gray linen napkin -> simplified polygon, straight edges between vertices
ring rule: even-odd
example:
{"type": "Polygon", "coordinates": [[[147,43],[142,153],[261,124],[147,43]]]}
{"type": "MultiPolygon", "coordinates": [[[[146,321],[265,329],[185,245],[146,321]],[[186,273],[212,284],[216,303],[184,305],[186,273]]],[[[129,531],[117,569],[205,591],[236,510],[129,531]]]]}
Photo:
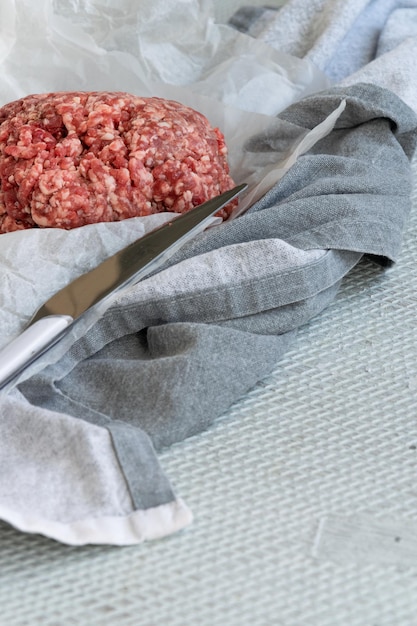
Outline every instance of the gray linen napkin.
{"type": "MultiPolygon", "coordinates": [[[[203,233],[179,250],[162,271],[130,289],[60,361],[20,385],[10,396],[8,407],[0,407],[9,416],[15,401],[20,421],[25,419],[27,446],[46,425],[34,419],[40,408],[55,430],[64,418],[66,429],[70,423],[87,425],[109,435],[126,484],[125,510],[146,510],[177,501],[159,463],[157,450],[201,431],[271,370],[286,350],[297,329],[332,301],[344,276],[365,253],[383,265],[396,261],[410,205],[411,179],[409,161],[416,143],[417,116],[394,93],[372,85],[360,84],[347,88],[334,88],[298,102],[282,113],[282,118],[311,129],[346,99],[346,107],[333,132],[297,161],[281,182],[243,216],[203,233]]],[[[104,461],[91,452],[80,456],[72,434],[72,442],[62,441],[68,479],[71,484],[71,458],[82,478],[88,476],[89,468],[104,461]]],[[[50,502],[50,517],[61,515],[61,522],[68,523],[86,512],[75,503],[60,508],[50,502]]],[[[281,138],[268,135],[255,137],[249,149],[272,151],[281,138]]],[[[100,517],[104,506],[97,504],[87,514],[100,517]]],[[[15,490],[26,489],[15,476],[15,490]]],[[[101,541],[100,536],[87,535],[86,541],[101,541]]],[[[55,464],[60,455],[52,449],[55,464]]]]}
{"type": "MultiPolygon", "coordinates": [[[[70,544],[101,543],[128,544],[165,535],[186,526],[193,518],[185,503],[175,494],[157,459],[160,449],[206,428],[230,405],[268,373],[284,353],[297,330],[332,301],[344,276],[365,253],[384,266],[397,259],[410,205],[411,177],[409,163],[416,143],[417,82],[414,77],[416,0],[348,0],[288,0],[280,12],[259,8],[242,9],[231,21],[237,28],[292,54],[310,58],[333,79],[341,81],[336,87],[296,103],[281,114],[281,118],[310,130],[346,99],[346,107],[333,132],[298,160],[277,186],[243,216],[200,235],[175,254],[163,269],[121,296],[115,306],[57,362],[0,398],[0,517],[25,531],[38,532],[70,544]]],[[[282,154],[283,137],[267,134],[253,138],[245,149],[282,154]]]]}

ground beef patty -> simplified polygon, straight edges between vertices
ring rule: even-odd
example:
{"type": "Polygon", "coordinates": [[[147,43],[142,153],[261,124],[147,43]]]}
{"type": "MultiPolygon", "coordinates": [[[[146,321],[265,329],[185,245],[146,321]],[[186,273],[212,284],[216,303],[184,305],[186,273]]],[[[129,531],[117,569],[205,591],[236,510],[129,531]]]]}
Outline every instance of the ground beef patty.
{"type": "Polygon", "coordinates": [[[3,106],[0,110],[0,233],[35,227],[56,227],[69,229],[91,223],[113,221],[165,211],[184,212],[233,186],[227,162],[227,151],[223,135],[217,128],[213,128],[202,114],[177,102],[154,97],[144,98],[118,92],[61,92],[29,96],[3,106]]]}

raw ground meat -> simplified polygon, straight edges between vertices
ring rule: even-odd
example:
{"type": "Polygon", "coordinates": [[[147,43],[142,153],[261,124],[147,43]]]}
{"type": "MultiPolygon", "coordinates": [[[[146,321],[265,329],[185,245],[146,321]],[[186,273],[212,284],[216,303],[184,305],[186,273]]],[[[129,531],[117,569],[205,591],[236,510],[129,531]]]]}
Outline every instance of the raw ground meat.
{"type": "MultiPolygon", "coordinates": [[[[144,98],[118,92],[61,92],[24,97],[0,108],[0,233],[35,227],[56,227],[69,229],[91,223],[114,221],[166,211],[183,212],[235,186],[228,170],[226,141],[219,129],[213,128],[202,114],[177,102],[154,97],[144,98]]],[[[223,218],[229,211],[223,210],[223,218]]]]}

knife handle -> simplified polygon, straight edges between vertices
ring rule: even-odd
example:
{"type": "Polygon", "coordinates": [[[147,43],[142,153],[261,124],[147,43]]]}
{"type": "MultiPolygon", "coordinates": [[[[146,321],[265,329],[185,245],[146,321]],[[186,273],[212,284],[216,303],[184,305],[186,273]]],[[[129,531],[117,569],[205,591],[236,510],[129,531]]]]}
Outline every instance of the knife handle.
{"type": "Polygon", "coordinates": [[[72,317],[64,315],[51,315],[42,318],[29,326],[15,339],[0,350],[0,388],[24,367],[40,355],[43,350],[53,343],[59,336],[73,321],[72,317]]]}

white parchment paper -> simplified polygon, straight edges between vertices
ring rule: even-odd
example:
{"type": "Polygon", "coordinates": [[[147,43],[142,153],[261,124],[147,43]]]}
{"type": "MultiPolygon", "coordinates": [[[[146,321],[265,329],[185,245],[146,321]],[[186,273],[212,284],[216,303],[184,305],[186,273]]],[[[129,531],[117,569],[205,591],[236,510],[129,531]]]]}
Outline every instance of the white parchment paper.
{"type": "MultiPolygon", "coordinates": [[[[231,171],[236,183],[249,182],[250,190],[238,209],[243,211],[280,179],[300,154],[331,130],[344,105],[314,130],[292,129],[293,141],[282,155],[252,151],[253,137],[284,124],[275,117],[282,109],[304,96],[328,87],[328,79],[309,62],[280,53],[263,43],[223,25],[213,23],[214,10],[209,0],[82,0],[0,0],[0,105],[28,94],[64,90],[121,90],[140,95],[173,98],[199,110],[224,133],[229,150],[231,171]]],[[[147,218],[134,218],[121,223],[91,225],[69,231],[54,229],[36,229],[0,235],[0,348],[20,332],[34,312],[47,298],[69,282],[150,229],[167,220],[169,213],[147,218]]]]}

